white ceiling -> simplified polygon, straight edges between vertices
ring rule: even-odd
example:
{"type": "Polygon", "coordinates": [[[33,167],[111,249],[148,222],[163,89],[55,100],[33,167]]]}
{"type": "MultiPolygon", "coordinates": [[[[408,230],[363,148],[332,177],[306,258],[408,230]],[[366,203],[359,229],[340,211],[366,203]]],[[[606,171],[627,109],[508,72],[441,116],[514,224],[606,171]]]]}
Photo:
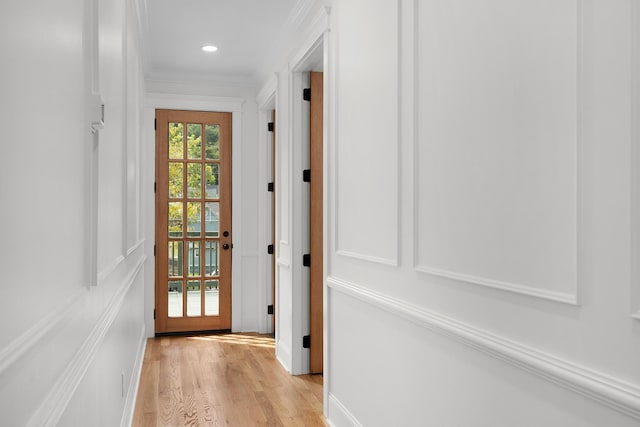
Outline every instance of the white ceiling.
{"type": "Polygon", "coordinates": [[[291,18],[301,0],[142,0],[143,44],[143,58],[147,77],[153,79],[186,80],[190,79],[253,83],[260,65],[264,62],[281,30],[291,18]],[[207,43],[218,47],[218,52],[205,53],[200,48],[207,43]]]}

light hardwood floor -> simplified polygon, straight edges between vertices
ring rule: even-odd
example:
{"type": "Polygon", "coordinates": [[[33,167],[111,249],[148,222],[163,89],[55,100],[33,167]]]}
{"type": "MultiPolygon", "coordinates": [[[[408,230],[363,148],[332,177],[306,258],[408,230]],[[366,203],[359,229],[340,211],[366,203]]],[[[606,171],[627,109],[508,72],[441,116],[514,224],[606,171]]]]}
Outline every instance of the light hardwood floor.
{"type": "Polygon", "coordinates": [[[133,426],[248,426],[326,426],[322,413],[322,375],[290,376],[275,359],[273,339],[267,336],[248,334],[223,334],[191,337],[165,337],[148,339],[134,416],[133,426]]]}

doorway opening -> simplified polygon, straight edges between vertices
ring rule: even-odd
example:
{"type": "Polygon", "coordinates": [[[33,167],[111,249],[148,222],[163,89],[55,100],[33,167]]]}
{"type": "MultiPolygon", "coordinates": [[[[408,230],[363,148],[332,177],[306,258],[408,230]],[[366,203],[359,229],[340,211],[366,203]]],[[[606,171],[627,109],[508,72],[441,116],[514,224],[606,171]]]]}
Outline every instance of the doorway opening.
{"type": "Polygon", "coordinates": [[[156,110],[156,243],[155,332],[159,334],[227,330],[231,329],[231,254],[232,250],[231,209],[231,113],[173,110],[156,110]]]}

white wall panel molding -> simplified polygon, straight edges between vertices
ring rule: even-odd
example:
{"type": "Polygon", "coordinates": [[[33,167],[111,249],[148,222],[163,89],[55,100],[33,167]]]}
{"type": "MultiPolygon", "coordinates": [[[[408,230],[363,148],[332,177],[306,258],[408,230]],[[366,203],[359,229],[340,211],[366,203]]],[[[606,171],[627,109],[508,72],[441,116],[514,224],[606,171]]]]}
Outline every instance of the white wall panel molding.
{"type": "Polygon", "coordinates": [[[506,282],[475,276],[437,269],[430,267],[418,266],[414,269],[421,273],[441,277],[458,281],[512,292],[528,296],[536,297],[578,306],[579,301],[576,293],[564,293],[547,290],[532,286],[506,282]]]}
{"type": "Polygon", "coordinates": [[[266,82],[273,70],[283,70],[291,60],[301,53],[304,54],[308,49],[309,40],[315,40],[319,37],[319,33],[326,31],[328,22],[327,18],[330,8],[315,0],[299,0],[294,7],[280,31],[276,36],[271,45],[263,63],[259,64],[255,77],[262,85],[266,82]]]}
{"type": "Polygon", "coordinates": [[[223,97],[209,96],[187,95],[179,95],[164,93],[147,93],[145,100],[145,106],[148,108],[154,108],[194,110],[234,112],[241,112],[245,99],[238,97],[223,97]]]}
{"type": "Polygon", "coordinates": [[[126,277],[109,302],[105,309],[72,359],[29,420],[27,426],[55,426],[60,420],[67,406],[73,397],[75,391],[80,384],[86,372],[98,353],[101,345],[114,322],[121,310],[124,300],[139,274],[146,260],[146,256],[142,255],[133,269],[126,277]]]}
{"type": "Polygon", "coordinates": [[[290,261],[292,256],[291,251],[291,246],[289,242],[284,240],[280,240],[278,243],[277,256],[278,259],[282,259],[285,260],[290,261]]]}
{"type": "Polygon", "coordinates": [[[107,265],[98,273],[98,279],[97,283],[100,284],[109,278],[121,265],[126,259],[124,255],[119,255],[114,259],[107,265]]]}
{"type": "Polygon", "coordinates": [[[327,281],[329,289],[352,297],[439,334],[448,337],[465,345],[574,392],[587,397],[597,402],[636,419],[640,420],[640,386],[622,380],[527,346],[523,344],[475,327],[436,312],[402,301],[353,283],[334,277],[328,277],[327,281]]]}
{"type": "Polygon", "coordinates": [[[127,391],[123,414],[121,421],[121,427],[128,427],[132,425],[135,407],[141,376],[147,340],[146,339],[146,327],[143,325],[138,339],[139,345],[131,376],[131,380],[127,391]]]}
{"type": "Polygon", "coordinates": [[[327,423],[331,426],[346,426],[361,427],[362,425],[339,400],[336,396],[331,393],[328,393],[328,404],[327,423]]]}
{"type": "Polygon", "coordinates": [[[579,305],[579,286],[582,273],[582,121],[582,0],[565,1],[551,16],[546,8],[558,4],[553,1],[513,3],[494,1],[481,5],[470,0],[458,8],[451,8],[446,1],[413,2],[417,22],[414,33],[415,131],[413,148],[413,245],[415,270],[425,274],[574,305],[579,305]]]}
{"type": "Polygon", "coordinates": [[[282,258],[278,257],[276,262],[278,266],[284,268],[289,269],[291,268],[291,264],[289,260],[287,259],[282,258]]]}
{"type": "Polygon", "coordinates": [[[277,89],[277,84],[278,80],[276,72],[270,76],[265,84],[261,88],[256,96],[256,102],[259,110],[267,110],[274,109],[275,100],[275,96],[277,89]]]}
{"type": "Polygon", "coordinates": [[[336,255],[353,259],[358,260],[385,265],[396,267],[399,265],[397,258],[393,259],[386,258],[373,256],[351,251],[343,250],[337,250],[336,255]]]}
{"type": "Polygon", "coordinates": [[[0,376],[11,367],[14,363],[18,361],[45,337],[58,327],[61,322],[67,318],[69,314],[75,311],[79,303],[86,295],[89,291],[85,288],[80,288],[76,293],[68,298],[67,301],[57,306],[57,308],[43,317],[29,329],[12,341],[0,351],[0,376]]]}
{"type": "Polygon", "coordinates": [[[298,49],[292,56],[289,61],[289,69],[295,72],[305,72],[311,69],[314,69],[316,64],[313,63],[311,58],[319,48],[323,45],[324,39],[324,34],[329,31],[328,24],[328,10],[322,10],[317,14],[307,30],[304,38],[298,49]]]}
{"type": "Polygon", "coordinates": [[[400,214],[400,181],[399,172],[401,131],[400,122],[401,77],[400,73],[401,31],[401,0],[380,2],[376,8],[369,7],[365,0],[354,0],[336,5],[338,12],[335,22],[336,42],[332,73],[336,82],[329,92],[335,99],[330,116],[333,121],[330,141],[329,154],[334,163],[335,178],[330,201],[334,223],[332,239],[335,243],[335,254],[342,257],[379,264],[399,266],[400,214]],[[375,103],[363,104],[360,100],[368,98],[373,87],[376,91],[375,103]],[[341,23],[341,16],[361,16],[358,22],[341,23]],[[381,61],[380,51],[394,52],[381,61]],[[340,53],[359,51],[357,58],[340,53]],[[339,120],[348,112],[349,120],[339,120]],[[373,46],[366,51],[362,46],[373,46]]]}
{"type": "MultiPolygon", "coordinates": [[[[148,49],[145,44],[148,39],[148,31],[149,27],[148,20],[148,13],[147,0],[134,0],[132,5],[135,10],[135,18],[137,22],[136,30],[138,34],[138,39],[140,42],[140,52],[142,59],[146,59],[150,56],[147,55],[148,49]]],[[[148,64],[144,64],[146,69],[149,69],[148,64]]]]}
{"type": "Polygon", "coordinates": [[[145,239],[144,238],[140,239],[140,240],[127,250],[127,257],[128,257],[135,252],[145,243],[145,239]]]}
{"type": "Polygon", "coordinates": [[[630,0],[631,10],[631,79],[631,90],[631,139],[630,143],[631,151],[631,246],[631,310],[633,318],[640,320],[640,4],[634,0],[630,0]]]}

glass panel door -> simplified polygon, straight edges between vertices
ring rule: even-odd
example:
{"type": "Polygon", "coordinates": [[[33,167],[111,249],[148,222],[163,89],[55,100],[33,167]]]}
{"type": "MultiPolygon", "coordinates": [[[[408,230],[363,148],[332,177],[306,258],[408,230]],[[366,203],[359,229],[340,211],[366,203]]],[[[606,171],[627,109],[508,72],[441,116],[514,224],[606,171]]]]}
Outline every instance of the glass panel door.
{"type": "Polygon", "coordinates": [[[231,208],[230,204],[231,184],[231,113],[217,113],[165,110],[157,110],[156,212],[156,237],[157,253],[166,255],[156,256],[156,332],[163,333],[226,329],[230,329],[231,261],[231,208]]]}

